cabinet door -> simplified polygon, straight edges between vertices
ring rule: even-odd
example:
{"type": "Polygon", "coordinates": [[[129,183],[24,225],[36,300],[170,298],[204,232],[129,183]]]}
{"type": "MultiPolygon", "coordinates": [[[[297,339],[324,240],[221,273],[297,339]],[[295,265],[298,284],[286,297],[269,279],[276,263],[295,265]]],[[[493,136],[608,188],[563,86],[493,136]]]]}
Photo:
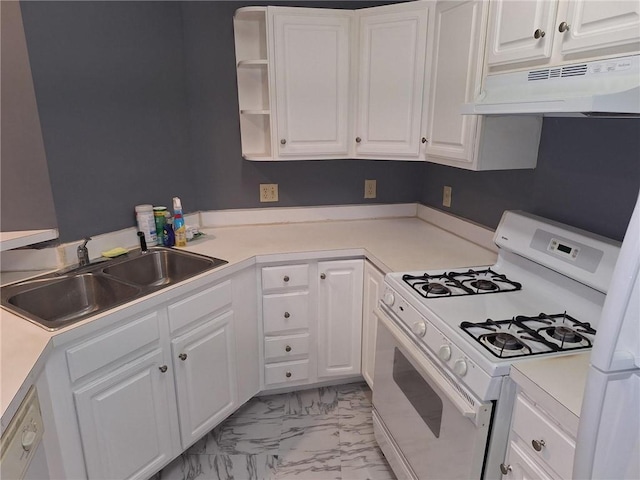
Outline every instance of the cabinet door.
{"type": "Polygon", "coordinates": [[[640,3],[636,0],[611,1],[595,0],[571,0],[568,5],[566,18],[558,17],[556,28],[560,28],[561,22],[566,22],[567,27],[564,32],[557,34],[561,44],[561,51],[563,55],[569,55],[573,58],[586,57],[598,50],[607,49],[615,49],[605,53],[617,52],[624,53],[640,49],[640,3]]]}
{"type": "Polygon", "coordinates": [[[319,262],[318,267],[319,276],[318,303],[318,377],[324,377],[348,375],[360,374],[363,283],[363,260],[348,260],[342,261],[319,262]]]}
{"type": "Polygon", "coordinates": [[[170,415],[167,399],[172,388],[171,372],[164,363],[162,351],[157,349],[76,391],[74,395],[88,476],[97,479],[110,479],[149,478],[173,457],[171,438],[170,415]]]}
{"type": "Polygon", "coordinates": [[[488,6],[487,2],[473,1],[451,2],[438,2],[435,12],[435,31],[434,50],[427,130],[427,160],[438,163],[454,164],[461,162],[467,166],[473,162],[476,152],[474,140],[479,120],[477,116],[460,114],[461,104],[472,102],[479,91],[482,73],[483,51],[480,47],[484,46],[486,17],[488,6]]]}
{"type": "Polygon", "coordinates": [[[276,139],[279,157],[295,155],[337,155],[344,156],[348,154],[350,59],[350,39],[352,12],[330,10],[295,8],[272,8],[273,18],[277,135],[276,139]]]}
{"type": "Polygon", "coordinates": [[[420,153],[423,95],[429,10],[424,2],[410,2],[402,5],[371,8],[358,12],[360,45],[358,91],[358,107],[356,131],[356,155],[366,157],[392,157],[417,159],[420,153]]]}
{"type": "Polygon", "coordinates": [[[545,63],[551,57],[553,40],[555,32],[555,21],[557,6],[557,1],[541,0],[525,0],[521,1],[503,0],[499,0],[490,2],[490,14],[488,52],[488,66],[503,65],[527,61],[536,61],[532,63],[545,63]]]}
{"type": "Polygon", "coordinates": [[[237,398],[233,325],[233,312],[230,311],[208,321],[172,341],[172,350],[176,384],[181,437],[184,449],[208,432],[231,413],[237,405],[237,398]]]}
{"type": "Polygon", "coordinates": [[[376,337],[377,329],[377,322],[380,315],[379,311],[378,302],[382,293],[384,276],[385,275],[368,262],[365,262],[364,271],[363,315],[362,334],[362,374],[369,387],[373,389],[374,363],[376,337]]]}

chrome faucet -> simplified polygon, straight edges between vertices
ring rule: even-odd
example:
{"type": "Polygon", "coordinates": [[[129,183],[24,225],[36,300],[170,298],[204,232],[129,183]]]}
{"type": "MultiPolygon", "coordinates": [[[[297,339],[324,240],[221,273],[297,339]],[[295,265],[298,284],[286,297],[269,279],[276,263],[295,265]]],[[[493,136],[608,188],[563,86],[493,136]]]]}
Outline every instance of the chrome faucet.
{"type": "Polygon", "coordinates": [[[84,266],[90,263],[88,250],[86,246],[91,237],[87,237],[84,239],[84,243],[77,248],[77,254],[79,266],[84,266]]]}

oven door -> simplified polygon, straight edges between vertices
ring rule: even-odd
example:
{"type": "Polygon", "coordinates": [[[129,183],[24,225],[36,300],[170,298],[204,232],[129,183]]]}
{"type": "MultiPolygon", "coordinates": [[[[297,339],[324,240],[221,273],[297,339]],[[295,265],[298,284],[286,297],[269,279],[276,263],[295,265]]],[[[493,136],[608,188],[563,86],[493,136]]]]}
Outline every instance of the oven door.
{"type": "Polygon", "coordinates": [[[376,420],[376,436],[392,467],[400,462],[404,468],[394,470],[399,477],[412,476],[418,479],[481,479],[493,404],[480,402],[446,376],[396,322],[385,315],[394,315],[386,309],[378,322],[374,378],[373,403],[376,420]]]}

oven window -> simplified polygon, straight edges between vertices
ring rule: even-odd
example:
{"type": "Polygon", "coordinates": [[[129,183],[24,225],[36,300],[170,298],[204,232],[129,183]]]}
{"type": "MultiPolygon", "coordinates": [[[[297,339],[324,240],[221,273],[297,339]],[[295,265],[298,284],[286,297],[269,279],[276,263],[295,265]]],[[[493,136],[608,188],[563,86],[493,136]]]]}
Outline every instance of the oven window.
{"type": "Polygon", "coordinates": [[[394,348],[393,379],[397,385],[435,436],[439,439],[442,416],[443,404],[441,399],[421,375],[406,358],[398,348],[394,348]]]}

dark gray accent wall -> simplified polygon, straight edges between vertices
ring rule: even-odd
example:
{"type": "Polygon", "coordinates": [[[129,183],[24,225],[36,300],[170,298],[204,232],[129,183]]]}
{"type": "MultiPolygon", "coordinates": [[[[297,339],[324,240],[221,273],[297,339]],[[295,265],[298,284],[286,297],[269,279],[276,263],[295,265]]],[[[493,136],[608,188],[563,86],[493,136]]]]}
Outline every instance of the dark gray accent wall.
{"type": "Polygon", "coordinates": [[[388,2],[187,2],[183,4],[183,10],[190,122],[195,167],[198,173],[195,180],[199,197],[199,205],[202,210],[262,207],[349,204],[415,202],[421,189],[423,167],[420,163],[353,160],[257,162],[243,160],[241,154],[233,29],[232,17],[236,9],[248,5],[280,5],[314,7],[348,8],[352,9],[384,4],[388,2]],[[279,187],[279,202],[275,204],[259,203],[259,183],[277,183],[279,187]],[[365,179],[376,179],[378,197],[374,200],[363,199],[365,179]]]}
{"type": "Polygon", "coordinates": [[[49,165],[54,201],[58,216],[61,242],[129,227],[135,225],[134,206],[141,203],[169,206],[172,196],[181,196],[186,211],[197,210],[193,168],[189,147],[185,76],[183,58],[181,6],[173,2],[29,2],[21,4],[43,135],[49,165]]]}
{"type": "Polygon", "coordinates": [[[0,139],[1,174],[0,197],[0,232],[55,228],[57,223],[34,89],[20,9],[18,2],[0,2],[1,32],[0,45],[1,124],[0,139]]]}
{"type": "Polygon", "coordinates": [[[553,118],[544,118],[536,170],[483,172],[473,172],[432,164],[426,166],[424,190],[421,199],[422,203],[456,214],[492,228],[496,227],[505,209],[520,209],[619,240],[623,237],[640,189],[640,119],[553,118]],[[451,208],[442,208],[442,189],[445,184],[453,187],[451,208]]]}

